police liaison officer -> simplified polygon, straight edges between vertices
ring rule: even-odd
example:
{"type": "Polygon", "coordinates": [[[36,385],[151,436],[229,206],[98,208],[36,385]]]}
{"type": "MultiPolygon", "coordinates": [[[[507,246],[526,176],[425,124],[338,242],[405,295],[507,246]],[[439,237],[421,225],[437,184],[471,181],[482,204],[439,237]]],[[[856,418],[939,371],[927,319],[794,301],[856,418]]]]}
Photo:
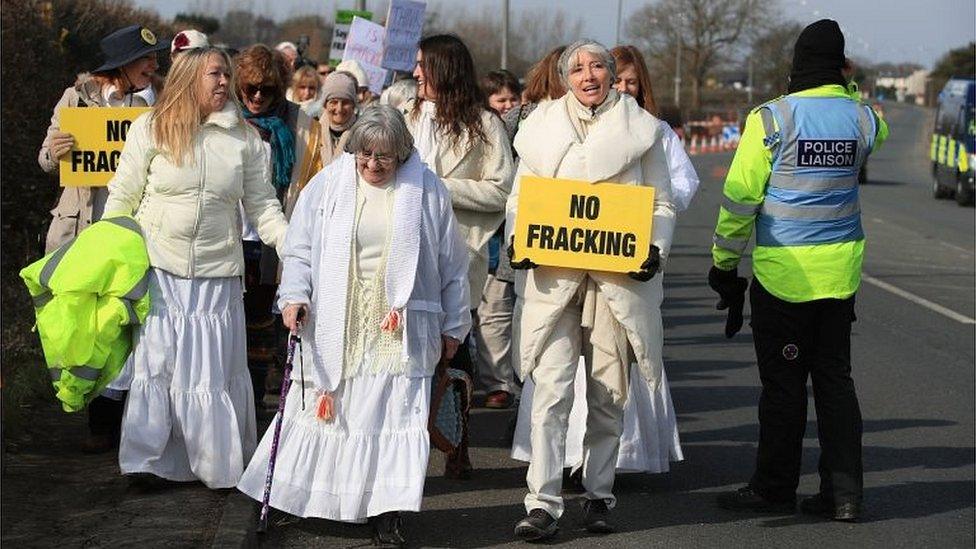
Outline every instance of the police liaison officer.
{"type": "Polygon", "coordinates": [[[759,406],[760,429],[756,469],[747,487],[718,496],[718,506],[729,509],[765,512],[793,512],[800,470],[807,406],[806,381],[812,378],[821,449],[819,493],[800,502],[801,511],[843,521],[857,521],[862,509],[863,475],[861,443],[862,421],[851,372],[850,336],[865,241],[860,219],[857,173],[871,152],[879,147],[889,134],[885,122],[852,94],[843,73],[850,66],[844,55],[844,38],[836,21],[824,19],[805,27],[796,42],[788,94],[752,110],[724,186],[724,196],[715,233],[709,284],[720,296],[719,309],[729,308],[726,336],[731,338],[741,327],[746,280],[737,276],[737,266],[755,227],[756,245],[752,255],[754,276],[750,289],[753,334],[762,388],[759,406]]]}

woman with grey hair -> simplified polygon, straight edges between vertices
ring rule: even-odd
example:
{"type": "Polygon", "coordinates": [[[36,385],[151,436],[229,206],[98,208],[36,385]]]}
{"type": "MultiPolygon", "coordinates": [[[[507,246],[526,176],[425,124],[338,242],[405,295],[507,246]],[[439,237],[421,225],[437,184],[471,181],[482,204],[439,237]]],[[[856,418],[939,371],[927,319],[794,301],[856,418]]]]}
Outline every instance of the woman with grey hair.
{"type": "MultiPolygon", "coordinates": [[[[450,195],[440,179],[421,162],[401,114],[388,105],[367,108],[351,129],[344,154],[313,178],[299,198],[282,250],[283,269],[278,301],[286,327],[303,338],[283,416],[270,505],[294,515],[350,522],[370,521],[376,543],[399,546],[405,543],[400,530],[400,511],[419,511],[427,468],[430,443],[427,429],[432,375],[442,353],[451,358],[470,328],[467,253],[452,212],[450,195]]],[[[274,432],[268,429],[238,487],[245,493],[260,501],[274,432]]]]}
{"type": "MultiPolygon", "coordinates": [[[[529,492],[524,501],[528,516],[515,525],[516,536],[536,541],[553,536],[564,507],[560,494],[567,433],[579,357],[584,355],[587,411],[582,471],[584,524],[591,533],[613,532],[608,514],[616,503],[612,491],[625,405],[629,391],[631,362],[636,362],[642,379],[656,389],[661,377],[663,331],[659,307],[662,299],[661,276],[655,276],[667,261],[676,214],[672,201],[668,168],[658,121],[631,97],[614,91],[615,63],[609,51],[598,42],[582,41],[569,45],[559,59],[558,70],[568,92],[559,99],[540,104],[521,125],[513,145],[521,160],[508,204],[506,225],[510,236],[518,214],[520,175],[655,187],[651,243],[639,271],[618,273],[541,266],[524,259],[511,265],[521,272],[516,284],[522,303],[515,338],[518,342],[518,365],[522,379],[531,379],[536,385],[531,404],[531,459],[527,476],[529,492]]],[[[521,244],[509,238],[511,258],[521,244]]]]}

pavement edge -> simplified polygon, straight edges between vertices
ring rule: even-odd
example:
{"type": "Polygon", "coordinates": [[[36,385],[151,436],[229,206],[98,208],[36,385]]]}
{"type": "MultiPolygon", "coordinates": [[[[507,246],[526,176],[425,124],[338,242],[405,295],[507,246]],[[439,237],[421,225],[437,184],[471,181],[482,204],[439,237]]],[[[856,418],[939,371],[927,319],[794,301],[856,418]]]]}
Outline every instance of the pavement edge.
{"type": "Polygon", "coordinates": [[[211,547],[217,549],[257,548],[258,544],[256,531],[258,515],[258,509],[253,500],[235,489],[226,499],[223,510],[211,547]]]}

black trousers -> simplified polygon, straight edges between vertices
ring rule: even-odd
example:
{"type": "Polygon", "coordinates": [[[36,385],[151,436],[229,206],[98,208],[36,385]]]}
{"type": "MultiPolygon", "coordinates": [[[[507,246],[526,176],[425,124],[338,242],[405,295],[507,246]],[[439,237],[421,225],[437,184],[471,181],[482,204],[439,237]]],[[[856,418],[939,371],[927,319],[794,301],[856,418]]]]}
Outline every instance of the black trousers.
{"type": "Polygon", "coordinates": [[[122,419],[124,410],[125,400],[116,400],[102,396],[97,396],[88,404],[88,424],[91,435],[107,435],[117,441],[119,439],[122,419]]]}
{"type": "Polygon", "coordinates": [[[801,303],[790,303],[773,296],[754,278],[750,291],[753,335],[762,387],[759,409],[760,434],[756,470],[750,484],[760,494],[771,501],[794,500],[800,474],[802,449],[807,415],[807,378],[812,379],[819,440],[821,448],[819,467],[821,492],[838,503],[859,502],[863,493],[862,434],[862,418],[851,373],[850,346],[851,324],[854,320],[854,297],[846,299],[824,299],[801,303]]]}

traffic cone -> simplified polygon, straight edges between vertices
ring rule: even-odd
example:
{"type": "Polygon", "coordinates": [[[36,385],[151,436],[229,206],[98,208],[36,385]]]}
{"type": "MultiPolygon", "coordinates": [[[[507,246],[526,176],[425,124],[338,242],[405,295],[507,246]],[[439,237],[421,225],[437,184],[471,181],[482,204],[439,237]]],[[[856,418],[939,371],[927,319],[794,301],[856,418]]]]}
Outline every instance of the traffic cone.
{"type": "Polygon", "coordinates": [[[717,136],[713,136],[711,145],[710,152],[720,152],[719,139],[717,136]]]}
{"type": "Polygon", "coordinates": [[[691,139],[689,150],[689,155],[696,155],[699,153],[698,136],[694,134],[691,139]]]}

